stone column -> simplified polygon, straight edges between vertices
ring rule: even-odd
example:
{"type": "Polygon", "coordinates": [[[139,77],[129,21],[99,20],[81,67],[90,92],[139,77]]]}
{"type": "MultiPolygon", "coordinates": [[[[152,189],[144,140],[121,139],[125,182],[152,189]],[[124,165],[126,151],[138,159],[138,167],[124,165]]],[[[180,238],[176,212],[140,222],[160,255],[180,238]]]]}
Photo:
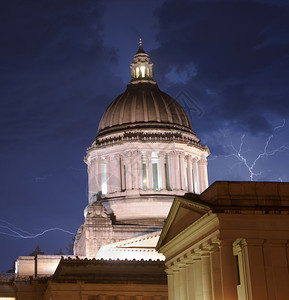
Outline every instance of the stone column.
{"type": "Polygon", "coordinates": [[[180,288],[179,300],[186,300],[188,299],[187,290],[187,286],[186,269],[186,265],[182,263],[180,263],[179,266],[179,290],[180,288]]]}
{"type": "Polygon", "coordinates": [[[138,179],[137,177],[138,181],[137,188],[139,191],[142,187],[142,175],[141,171],[142,169],[141,163],[142,165],[142,161],[141,157],[142,155],[141,151],[137,151],[137,169],[138,179]]]}
{"type": "Polygon", "coordinates": [[[91,185],[90,190],[92,194],[92,195],[95,199],[95,195],[97,194],[97,159],[98,158],[94,157],[91,162],[91,185]]]}
{"type": "Polygon", "coordinates": [[[200,194],[200,190],[199,181],[200,181],[198,169],[198,160],[195,156],[195,158],[193,158],[193,167],[194,179],[193,177],[194,185],[194,193],[199,194],[200,194]]]}
{"type": "Polygon", "coordinates": [[[102,191],[101,180],[101,158],[100,156],[96,158],[96,182],[97,194],[102,191]]]}
{"type": "Polygon", "coordinates": [[[159,154],[160,160],[161,176],[161,190],[166,190],[166,183],[165,166],[165,159],[164,161],[165,157],[164,158],[165,154],[164,152],[160,152],[159,154]]]}
{"type": "Polygon", "coordinates": [[[174,285],[173,270],[170,268],[169,268],[164,271],[167,273],[168,285],[168,300],[174,300],[174,285]]]}
{"type": "Polygon", "coordinates": [[[112,166],[112,192],[120,192],[121,190],[121,175],[120,160],[120,156],[119,154],[115,154],[112,158],[113,161],[112,166]]]}
{"type": "Polygon", "coordinates": [[[222,278],[220,257],[219,244],[216,243],[211,245],[210,258],[211,269],[212,279],[212,285],[214,298],[215,300],[224,299],[223,297],[222,278]]]}
{"type": "Polygon", "coordinates": [[[88,179],[88,199],[90,205],[93,201],[92,196],[93,195],[92,192],[92,170],[91,161],[90,163],[87,167],[88,179]]]}
{"type": "Polygon", "coordinates": [[[174,293],[174,298],[172,299],[176,300],[179,300],[180,298],[180,279],[179,270],[178,268],[174,268],[173,273],[173,277],[174,293]]]}
{"type": "Polygon", "coordinates": [[[125,159],[124,155],[120,155],[121,169],[121,191],[127,190],[126,189],[126,179],[125,164],[125,159]]]}
{"type": "Polygon", "coordinates": [[[179,190],[181,189],[181,181],[180,183],[181,175],[180,164],[180,160],[178,152],[174,152],[174,160],[175,170],[174,168],[175,175],[175,179],[176,189],[179,190]]]}
{"type": "Polygon", "coordinates": [[[203,289],[203,293],[204,299],[208,300],[212,300],[213,299],[212,290],[211,273],[210,258],[210,254],[208,253],[203,253],[202,255],[201,253],[202,269],[202,273],[203,289]]]}
{"type": "Polygon", "coordinates": [[[193,188],[192,173],[192,159],[191,155],[188,155],[187,158],[188,173],[187,177],[188,183],[188,190],[189,192],[193,192],[193,188]]]}
{"type": "Polygon", "coordinates": [[[207,163],[206,159],[202,158],[203,159],[200,159],[198,163],[199,168],[200,186],[200,193],[204,191],[208,186],[208,180],[207,167],[207,163]]]}
{"type": "Polygon", "coordinates": [[[169,177],[171,190],[175,190],[176,188],[175,178],[176,176],[175,169],[174,156],[174,152],[169,152],[168,155],[169,171],[169,177]]]}
{"type": "Polygon", "coordinates": [[[136,150],[134,151],[133,152],[133,165],[132,169],[133,175],[133,189],[138,190],[140,187],[140,176],[141,178],[140,169],[140,162],[141,160],[140,155],[140,151],[136,150]]]}
{"type": "Polygon", "coordinates": [[[186,171],[184,157],[184,153],[180,152],[179,151],[180,167],[180,176],[181,190],[186,191],[186,187],[185,174],[186,171]]]}
{"type": "Polygon", "coordinates": [[[194,268],[194,261],[192,257],[191,257],[187,259],[186,260],[186,265],[187,289],[187,299],[195,299],[194,296],[195,290],[194,273],[195,273],[194,268]]]}
{"type": "Polygon", "coordinates": [[[147,158],[147,162],[148,166],[147,165],[148,171],[148,190],[152,190],[153,189],[152,172],[152,164],[151,153],[152,155],[151,151],[147,151],[146,154],[147,158]]]}
{"type": "Polygon", "coordinates": [[[131,151],[127,151],[126,153],[125,151],[125,157],[126,175],[126,190],[131,190],[132,188],[132,153],[131,151]]]}
{"type": "Polygon", "coordinates": [[[136,158],[136,151],[134,150],[135,151],[131,151],[131,173],[132,189],[136,189],[137,183],[137,175],[136,158]]]}
{"type": "Polygon", "coordinates": [[[202,275],[202,264],[200,256],[197,256],[195,257],[194,258],[194,297],[191,299],[198,300],[203,300],[203,283],[201,273],[202,275]]]}
{"type": "Polygon", "coordinates": [[[224,299],[236,300],[238,299],[237,292],[237,286],[235,270],[236,270],[235,261],[235,259],[233,255],[233,249],[232,247],[233,241],[225,241],[227,242],[222,241],[221,243],[220,250],[221,272],[222,276],[223,294],[224,299]]]}
{"type": "Polygon", "coordinates": [[[111,158],[110,156],[106,156],[106,176],[107,190],[107,194],[110,194],[111,192],[111,180],[112,182],[111,177],[111,158]]]}

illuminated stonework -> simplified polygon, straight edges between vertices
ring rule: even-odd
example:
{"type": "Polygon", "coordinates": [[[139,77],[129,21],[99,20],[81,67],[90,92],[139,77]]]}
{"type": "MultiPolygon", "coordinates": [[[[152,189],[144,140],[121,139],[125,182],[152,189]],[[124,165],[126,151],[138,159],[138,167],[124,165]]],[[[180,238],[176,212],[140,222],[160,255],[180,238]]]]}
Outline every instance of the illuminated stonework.
{"type": "Polygon", "coordinates": [[[152,69],[153,65],[150,60],[149,55],[144,51],[142,43],[142,40],[140,39],[138,52],[134,55],[133,62],[131,65],[131,72],[132,82],[136,83],[137,81],[142,80],[146,80],[153,81],[152,69]]]}
{"type": "Polygon", "coordinates": [[[170,300],[191,299],[205,299],[209,300],[218,299],[243,300],[262,299],[289,299],[288,249],[289,235],[289,182],[242,182],[218,181],[213,184],[200,195],[188,194],[184,197],[176,197],[171,209],[157,245],[158,251],[166,256],[166,272],[168,276],[168,291],[170,300]]]}
{"type": "Polygon", "coordinates": [[[108,244],[135,237],[145,232],[151,232],[161,229],[171,206],[173,199],[176,195],[183,195],[187,192],[200,193],[208,187],[207,162],[206,158],[209,154],[208,148],[201,145],[199,139],[194,132],[187,114],[178,102],[168,95],[160,90],[152,75],[152,64],[140,41],[138,52],[134,56],[131,66],[132,78],[125,92],[115,99],[109,106],[103,115],[100,121],[97,135],[91,146],[87,150],[86,160],[88,173],[88,205],[85,211],[85,221],[78,231],[75,243],[75,254],[90,257],[95,257],[99,248],[108,244]],[[93,212],[100,209],[100,205],[104,207],[106,211],[100,215],[93,212]]]}

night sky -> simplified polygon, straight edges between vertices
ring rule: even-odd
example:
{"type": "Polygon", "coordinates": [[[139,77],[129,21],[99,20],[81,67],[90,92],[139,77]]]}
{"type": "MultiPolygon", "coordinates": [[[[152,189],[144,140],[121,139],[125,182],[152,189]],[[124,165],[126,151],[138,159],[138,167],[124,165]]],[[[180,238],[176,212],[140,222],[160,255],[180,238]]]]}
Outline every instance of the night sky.
{"type": "Polygon", "coordinates": [[[25,239],[8,236],[20,233],[24,236],[40,233],[47,229],[58,227],[74,233],[83,221],[83,210],[87,204],[87,179],[86,166],[83,159],[97,132],[98,123],[107,106],[124,90],[130,79],[130,63],[137,50],[139,37],[143,39],[144,49],[149,53],[154,66],[154,77],[161,89],[177,99],[185,108],[191,120],[193,128],[203,144],[207,144],[211,152],[208,165],[209,181],[226,180],[289,181],[289,2],[280,0],[222,1],[134,1],[12,0],[1,3],[0,18],[0,66],[1,70],[0,93],[0,204],[0,271],[7,271],[19,255],[28,255],[38,245],[47,254],[54,254],[61,248],[65,251],[73,235],[58,230],[52,231],[36,238],[25,239]]]}

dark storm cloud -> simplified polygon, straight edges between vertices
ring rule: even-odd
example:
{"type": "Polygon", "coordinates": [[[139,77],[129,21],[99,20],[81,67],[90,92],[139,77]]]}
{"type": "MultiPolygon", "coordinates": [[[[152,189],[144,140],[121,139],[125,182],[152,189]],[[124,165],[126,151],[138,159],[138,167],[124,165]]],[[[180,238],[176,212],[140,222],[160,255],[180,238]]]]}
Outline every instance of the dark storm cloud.
{"type": "MultiPolygon", "coordinates": [[[[39,233],[39,228],[46,229],[57,225],[75,231],[82,221],[82,211],[87,203],[87,190],[86,169],[83,159],[86,147],[90,145],[97,131],[98,121],[108,105],[123,87],[121,80],[111,71],[111,65],[118,62],[117,50],[104,44],[102,36],[102,24],[103,8],[100,1],[41,1],[13,1],[2,2],[0,13],[0,67],[1,71],[0,92],[0,161],[1,165],[0,180],[0,205],[1,217],[27,230],[33,228],[39,233]]],[[[12,244],[1,242],[3,258],[0,268],[7,268],[18,255],[27,254],[36,247],[31,243],[26,250],[20,250],[12,244]]],[[[72,237],[63,235],[56,237],[52,235],[37,241],[46,253],[50,253],[66,246],[72,237]]]]}
{"type": "Polygon", "coordinates": [[[27,140],[32,137],[39,138],[51,135],[58,135],[67,128],[66,133],[78,137],[80,129],[84,131],[88,127],[92,128],[91,120],[94,119],[94,135],[97,128],[97,121],[110,100],[101,96],[107,94],[107,90],[113,91],[114,87],[119,88],[118,80],[108,82],[107,78],[113,79],[114,77],[109,68],[109,63],[117,61],[117,53],[115,49],[104,46],[101,38],[103,9],[99,1],[11,1],[1,8],[0,24],[1,28],[1,67],[2,71],[0,115],[1,135],[2,142],[6,146],[15,139],[27,140]]]}
{"type": "Polygon", "coordinates": [[[163,75],[171,72],[172,68],[184,70],[188,64],[194,66],[194,72],[190,79],[185,83],[176,74],[175,86],[169,88],[170,92],[185,89],[198,99],[200,106],[205,107],[205,113],[202,120],[198,120],[202,132],[216,130],[225,126],[247,130],[254,134],[268,131],[271,127],[270,122],[278,117],[285,118],[289,113],[288,99],[289,91],[289,12],[288,3],[277,1],[166,1],[156,12],[160,29],[157,38],[161,46],[152,52],[152,57],[159,70],[156,75],[161,83],[165,85],[167,78],[163,75]],[[266,120],[267,114],[271,115],[270,120],[266,120]]]}

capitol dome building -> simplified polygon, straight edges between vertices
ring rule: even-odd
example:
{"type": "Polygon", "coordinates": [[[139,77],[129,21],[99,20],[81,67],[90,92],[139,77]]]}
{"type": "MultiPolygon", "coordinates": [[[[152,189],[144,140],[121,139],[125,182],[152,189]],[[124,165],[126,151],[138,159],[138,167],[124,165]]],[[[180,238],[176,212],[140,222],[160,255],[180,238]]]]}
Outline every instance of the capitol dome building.
{"type": "Polygon", "coordinates": [[[75,255],[90,257],[96,257],[99,250],[102,246],[162,229],[163,225],[175,196],[184,194],[188,192],[199,194],[208,187],[207,162],[206,158],[209,154],[208,146],[202,146],[199,139],[193,130],[188,116],[180,104],[167,94],[161,91],[153,78],[153,65],[140,40],[138,52],[134,55],[131,67],[131,80],[128,84],[126,90],[111,103],[104,113],[100,121],[97,134],[92,144],[87,150],[86,161],[88,173],[88,187],[89,191],[88,204],[84,211],[85,221],[80,227],[77,234],[74,247],[75,255]]]}
{"type": "Polygon", "coordinates": [[[52,255],[38,254],[31,256],[19,256],[15,264],[15,274],[0,274],[0,299],[23,300],[29,299],[130,300],[230,299],[234,300],[255,299],[289,299],[288,279],[289,243],[289,182],[253,182],[217,181],[208,188],[207,159],[209,149],[202,145],[193,130],[188,116],[179,103],[161,90],[153,79],[152,64],[140,41],[139,47],[131,65],[131,79],[124,93],[117,97],[108,107],[101,118],[96,136],[84,157],[88,173],[88,204],[84,210],[84,222],[77,231],[74,244],[74,255],[52,255]]]}

